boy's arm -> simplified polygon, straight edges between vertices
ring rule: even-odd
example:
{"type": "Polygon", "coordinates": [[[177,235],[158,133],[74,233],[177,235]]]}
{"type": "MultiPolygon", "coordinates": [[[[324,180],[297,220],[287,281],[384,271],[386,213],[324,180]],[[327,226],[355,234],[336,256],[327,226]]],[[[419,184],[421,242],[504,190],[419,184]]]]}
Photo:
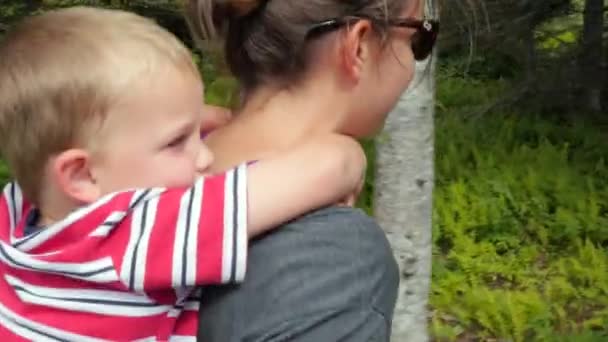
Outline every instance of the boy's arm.
{"type": "Polygon", "coordinates": [[[366,162],[365,154],[357,141],[347,136],[333,134],[312,139],[308,142],[272,159],[262,161],[249,167],[248,174],[248,233],[249,237],[258,235],[282,223],[313,210],[339,202],[358,190],[357,189],[365,172],[366,162]]]}
{"type": "Polygon", "coordinates": [[[161,302],[171,302],[173,298],[161,298],[156,296],[157,291],[172,288],[178,289],[198,285],[241,282],[244,278],[247,258],[247,238],[261,233],[311,210],[337,202],[354,190],[363,174],[366,158],[357,142],[349,138],[335,135],[323,137],[294,149],[290,153],[249,166],[242,165],[224,173],[199,179],[191,188],[157,189],[131,191],[115,197],[99,217],[96,225],[104,228],[105,221],[115,221],[114,214],[118,208],[129,208],[127,216],[110,229],[103,229],[91,236],[94,240],[103,240],[95,244],[96,253],[112,255],[122,282],[132,291],[144,291],[161,302]]]}

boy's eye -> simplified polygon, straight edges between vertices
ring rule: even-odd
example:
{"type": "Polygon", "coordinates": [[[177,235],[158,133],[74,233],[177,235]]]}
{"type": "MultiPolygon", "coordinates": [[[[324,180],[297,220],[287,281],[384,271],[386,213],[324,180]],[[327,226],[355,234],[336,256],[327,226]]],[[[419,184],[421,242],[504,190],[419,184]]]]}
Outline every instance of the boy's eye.
{"type": "Polygon", "coordinates": [[[169,143],[168,142],[167,147],[172,148],[178,147],[182,145],[187,140],[188,136],[184,134],[174,139],[169,143]]]}
{"type": "Polygon", "coordinates": [[[201,130],[199,134],[200,138],[200,139],[204,139],[210,132],[211,134],[211,130],[201,130]]]}
{"type": "Polygon", "coordinates": [[[203,139],[214,130],[217,128],[215,125],[208,123],[204,122],[204,123],[200,125],[199,130],[199,135],[200,139],[203,139]]]}

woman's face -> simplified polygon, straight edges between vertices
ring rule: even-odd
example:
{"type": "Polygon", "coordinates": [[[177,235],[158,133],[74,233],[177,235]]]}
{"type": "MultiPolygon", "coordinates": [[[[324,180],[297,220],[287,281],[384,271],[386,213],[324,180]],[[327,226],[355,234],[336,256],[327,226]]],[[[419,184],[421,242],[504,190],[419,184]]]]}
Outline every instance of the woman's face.
{"type": "MultiPolygon", "coordinates": [[[[359,98],[366,99],[360,103],[357,111],[349,121],[348,133],[361,137],[374,135],[381,129],[389,113],[394,107],[401,95],[407,88],[414,76],[415,62],[411,46],[411,39],[416,29],[393,27],[387,33],[387,41],[382,44],[375,44],[374,48],[376,50],[368,61],[367,73],[361,79],[361,86],[358,91],[360,94],[359,98]]],[[[423,11],[422,1],[409,1],[398,18],[421,18],[423,11]]]]}

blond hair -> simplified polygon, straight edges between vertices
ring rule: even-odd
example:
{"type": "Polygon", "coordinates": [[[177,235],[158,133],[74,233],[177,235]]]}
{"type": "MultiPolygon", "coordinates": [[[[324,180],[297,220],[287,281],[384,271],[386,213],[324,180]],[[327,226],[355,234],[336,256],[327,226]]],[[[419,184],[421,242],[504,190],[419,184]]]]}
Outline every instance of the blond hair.
{"type": "Polygon", "coordinates": [[[0,46],[0,150],[14,176],[31,202],[38,199],[45,166],[51,156],[67,149],[84,146],[102,122],[109,108],[122,94],[126,93],[136,80],[149,75],[157,69],[169,65],[199,75],[189,50],[173,35],[150,20],[134,14],[122,11],[81,7],[74,7],[49,12],[26,19],[9,32],[0,46]]]}

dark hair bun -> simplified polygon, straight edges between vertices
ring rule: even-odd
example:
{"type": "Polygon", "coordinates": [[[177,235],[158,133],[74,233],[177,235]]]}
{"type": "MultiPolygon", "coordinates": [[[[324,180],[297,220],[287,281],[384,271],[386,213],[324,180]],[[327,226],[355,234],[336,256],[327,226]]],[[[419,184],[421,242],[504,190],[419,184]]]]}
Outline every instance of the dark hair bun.
{"type": "Polygon", "coordinates": [[[199,46],[204,45],[203,41],[213,40],[216,38],[223,38],[226,32],[229,22],[247,16],[251,14],[265,4],[269,0],[187,0],[185,8],[185,15],[195,41],[199,46]]]}
{"type": "Polygon", "coordinates": [[[216,11],[220,12],[224,12],[226,16],[234,18],[238,18],[246,16],[251,13],[256,9],[260,7],[265,1],[263,0],[219,0],[215,1],[216,7],[216,11]]]}

